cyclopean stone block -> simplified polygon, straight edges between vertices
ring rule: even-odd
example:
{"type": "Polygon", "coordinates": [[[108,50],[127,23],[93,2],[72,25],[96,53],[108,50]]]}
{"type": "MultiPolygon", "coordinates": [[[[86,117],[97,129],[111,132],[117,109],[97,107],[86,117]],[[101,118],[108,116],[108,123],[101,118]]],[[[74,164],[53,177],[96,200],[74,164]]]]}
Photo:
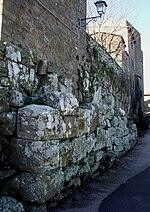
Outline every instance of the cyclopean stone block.
{"type": "Polygon", "coordinates": [[[57,141],[52,141],[54,142],[48,141],[44,142],[40,141],[35,141],[20,139],[13,139],[11,145],[12,152],[11,159],[11,163],[16,166],[21,170],[27,171],[33,173],[40,173],[48,171],[55,169],[59,167],[59,142],[57,141]]]}
{"type": "Polygon", "coordinates": [[[15,88],[16,90],[21,91],[22,91],[27,94],[32,95],[34,94],[37,89],[38,85],[38,79],[36,75],[35,74],[35,70],[33,68],[29,68],[23,65],[12,61],[8,61],[8,76],[10,84],[10,88],[13,89],[15,88]]]}
{"type": "Polygon", "coordinates": [[[77,137],[78,131],[76,117],[74,116],[64,116],[63,119],[66,132],[66,134],[64,135],[66,138],[70,138],[77,137]]]}
{"type": "Polygon", "coordinates": [[[87,153],[90,153],[94,148],[96,142],[96,138],[94,134],[94,133],[90,135],[89,136],[87,139],[85,135],[84,135],[78,138],[73,139],[71,143],[72,147],[72,161],[75,163],[80,160],[86,157],[87,153]]]}
{"type": "Polygon", "coordinates": [[[55,109],[48,106],[39,105],[35,105],[33,104],[19,109],[18,114],[18,118],[17,125],[18,123],[17,130],[17,134],[19,138],[27,139],[32,140],[45,140],[49,141],[50,138],[54,139],[57,137],[64,137],[62,136],[64,135],[60,136],[60,125],[62,121],[58,110],[55,109]]]}
{"type": "Polygon", "coordinates": [[[22,138],[24,139],[44,141],[55,140],[71,138],[76,136],[77,129],[76,126],[74,116],[73,117],[69,116],[63,119],[58,110],[48,106],[42,105],[37,105],[33,104],[19,109],[18,113],[17,126],[17,134],[18,138],[22,138]]]}
{"type": "Polygon", "coordinates": [[[16,176],[7,183],[5,189],[12,195],[20,195],[23,199],[25,201],[33,203],[41,204],[45,202],[53,197],[57,194],[60,193],[63,188],[64,182],[64,174],[62,171],[58,170],[59,171],[44,173],[46,174],[40,174],[20,173],[22,174],[16,176]]]}
{"type": "Polygon", "coordinates": [[[74,115],[76,112],[79,105],[78,101],[75,96],[71,93],[64,93],[56,91],[57,92],[54,92],[48,93],[44,95],[43,100],[44,104],[55,108],[59,110],[60,110],[62,115],[74,115]]]}
{"type": "Polygon", "coordinates": [[[83,105],[83,108],[78,108],[78,115],[77,119],[78,129],[78,136],[80,136],[86,133],[93,132],[96,128],[98,120],[97,117],[97,113],[96,106],[95,108],[92,104],[90,105],[88,106],[90,107],[85,106],[85,108],[83,105]]]}

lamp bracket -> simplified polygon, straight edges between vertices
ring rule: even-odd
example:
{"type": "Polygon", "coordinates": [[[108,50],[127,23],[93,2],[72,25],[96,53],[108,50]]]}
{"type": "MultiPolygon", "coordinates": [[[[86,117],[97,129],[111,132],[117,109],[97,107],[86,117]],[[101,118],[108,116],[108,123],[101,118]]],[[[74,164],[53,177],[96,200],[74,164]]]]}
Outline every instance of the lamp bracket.
{"type": "Polygon", "coordinates": [[[91,22],[92,21],[98,18],[101,18],[102,16],[102,14],[101,14],[98,16],[90,17],[82,19],[80,18],[78,18],[77,25],[78,28],[80,29],[80,28],[85,26],[91,22]]]}

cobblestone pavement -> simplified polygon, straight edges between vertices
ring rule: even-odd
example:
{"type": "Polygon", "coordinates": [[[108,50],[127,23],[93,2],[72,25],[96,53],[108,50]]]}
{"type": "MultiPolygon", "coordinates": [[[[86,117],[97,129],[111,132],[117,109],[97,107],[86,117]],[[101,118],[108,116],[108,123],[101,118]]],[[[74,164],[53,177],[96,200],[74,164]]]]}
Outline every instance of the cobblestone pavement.
{"type": "MultiPolygon", "coordinates": [[[[127,182],[127,180],[146,170],[150,165],[150,130],[148,130],[143,137],[139,137],[138,140],[137,144],[133,149],[129,151],[127,155],[122,158],[118,166],[111,169],[106,173],[101,176],[98,177],[93,180],[63,201],[61,204],[54,208],[49,208],[48,211],[53,212],[94,212],[103,211],[103,210],[99,209],[103,206],[104,202],[108,199],[106,197],[113,192],[122,184],[127,182]],[[103,199],[105,201],[102,203],[103,199]],[[100,206],[101,202],[102,204],[100,208],[100,206]]],[[[105,210],[104,212],[112,212],[110,209],[109,210],[105,210]]]]}

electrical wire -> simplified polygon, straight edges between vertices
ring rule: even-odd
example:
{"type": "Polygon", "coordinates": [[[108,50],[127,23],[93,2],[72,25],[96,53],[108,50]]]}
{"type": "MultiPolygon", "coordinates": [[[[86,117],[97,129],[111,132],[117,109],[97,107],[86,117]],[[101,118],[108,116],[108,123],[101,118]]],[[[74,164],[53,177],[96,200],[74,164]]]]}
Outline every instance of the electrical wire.
{"type": "Polygon", "coordinates": [[[74,34],[77,36],[79,35],[65,23],[57,16],[49,9],[39,0],[36,0],[40,5],[41,6],[47,11],[54,17],[62,24],[67,28],[74,34]]]}

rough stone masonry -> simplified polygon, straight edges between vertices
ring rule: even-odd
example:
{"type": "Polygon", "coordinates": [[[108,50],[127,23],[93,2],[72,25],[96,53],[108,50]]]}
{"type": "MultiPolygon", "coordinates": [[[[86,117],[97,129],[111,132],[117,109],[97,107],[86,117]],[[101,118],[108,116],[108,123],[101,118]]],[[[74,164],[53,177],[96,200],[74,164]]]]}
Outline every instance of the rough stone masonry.
{"type": "Polygon", "coordinates": [[[136,142],[137,132],[136,126],[133,122],[130,116],[130,94],[127,81],[125,74],[114,61],[92,38],[88,38],[88,46],[87,53],[83,55],[76,55],[76,59],[78,64],[78,78],[77,82],[73,82],[71,78],[49,71],[49,61],[45,61],[39,60],[35,53],[29,49],[24,49],[19,47],[1,43],[0,48],[0,122],[0,162],[1,194],[13,197],[26,204],[42,204],[49,200],[54,202],[65,197],[69,189],[79,186],[88,178],[95,176],[104,169],[112,167],[114,162],[123,154],[134,146],[136,142]],[[77,84],[77,91],[73,90],[73,83],[77,84]]]}

